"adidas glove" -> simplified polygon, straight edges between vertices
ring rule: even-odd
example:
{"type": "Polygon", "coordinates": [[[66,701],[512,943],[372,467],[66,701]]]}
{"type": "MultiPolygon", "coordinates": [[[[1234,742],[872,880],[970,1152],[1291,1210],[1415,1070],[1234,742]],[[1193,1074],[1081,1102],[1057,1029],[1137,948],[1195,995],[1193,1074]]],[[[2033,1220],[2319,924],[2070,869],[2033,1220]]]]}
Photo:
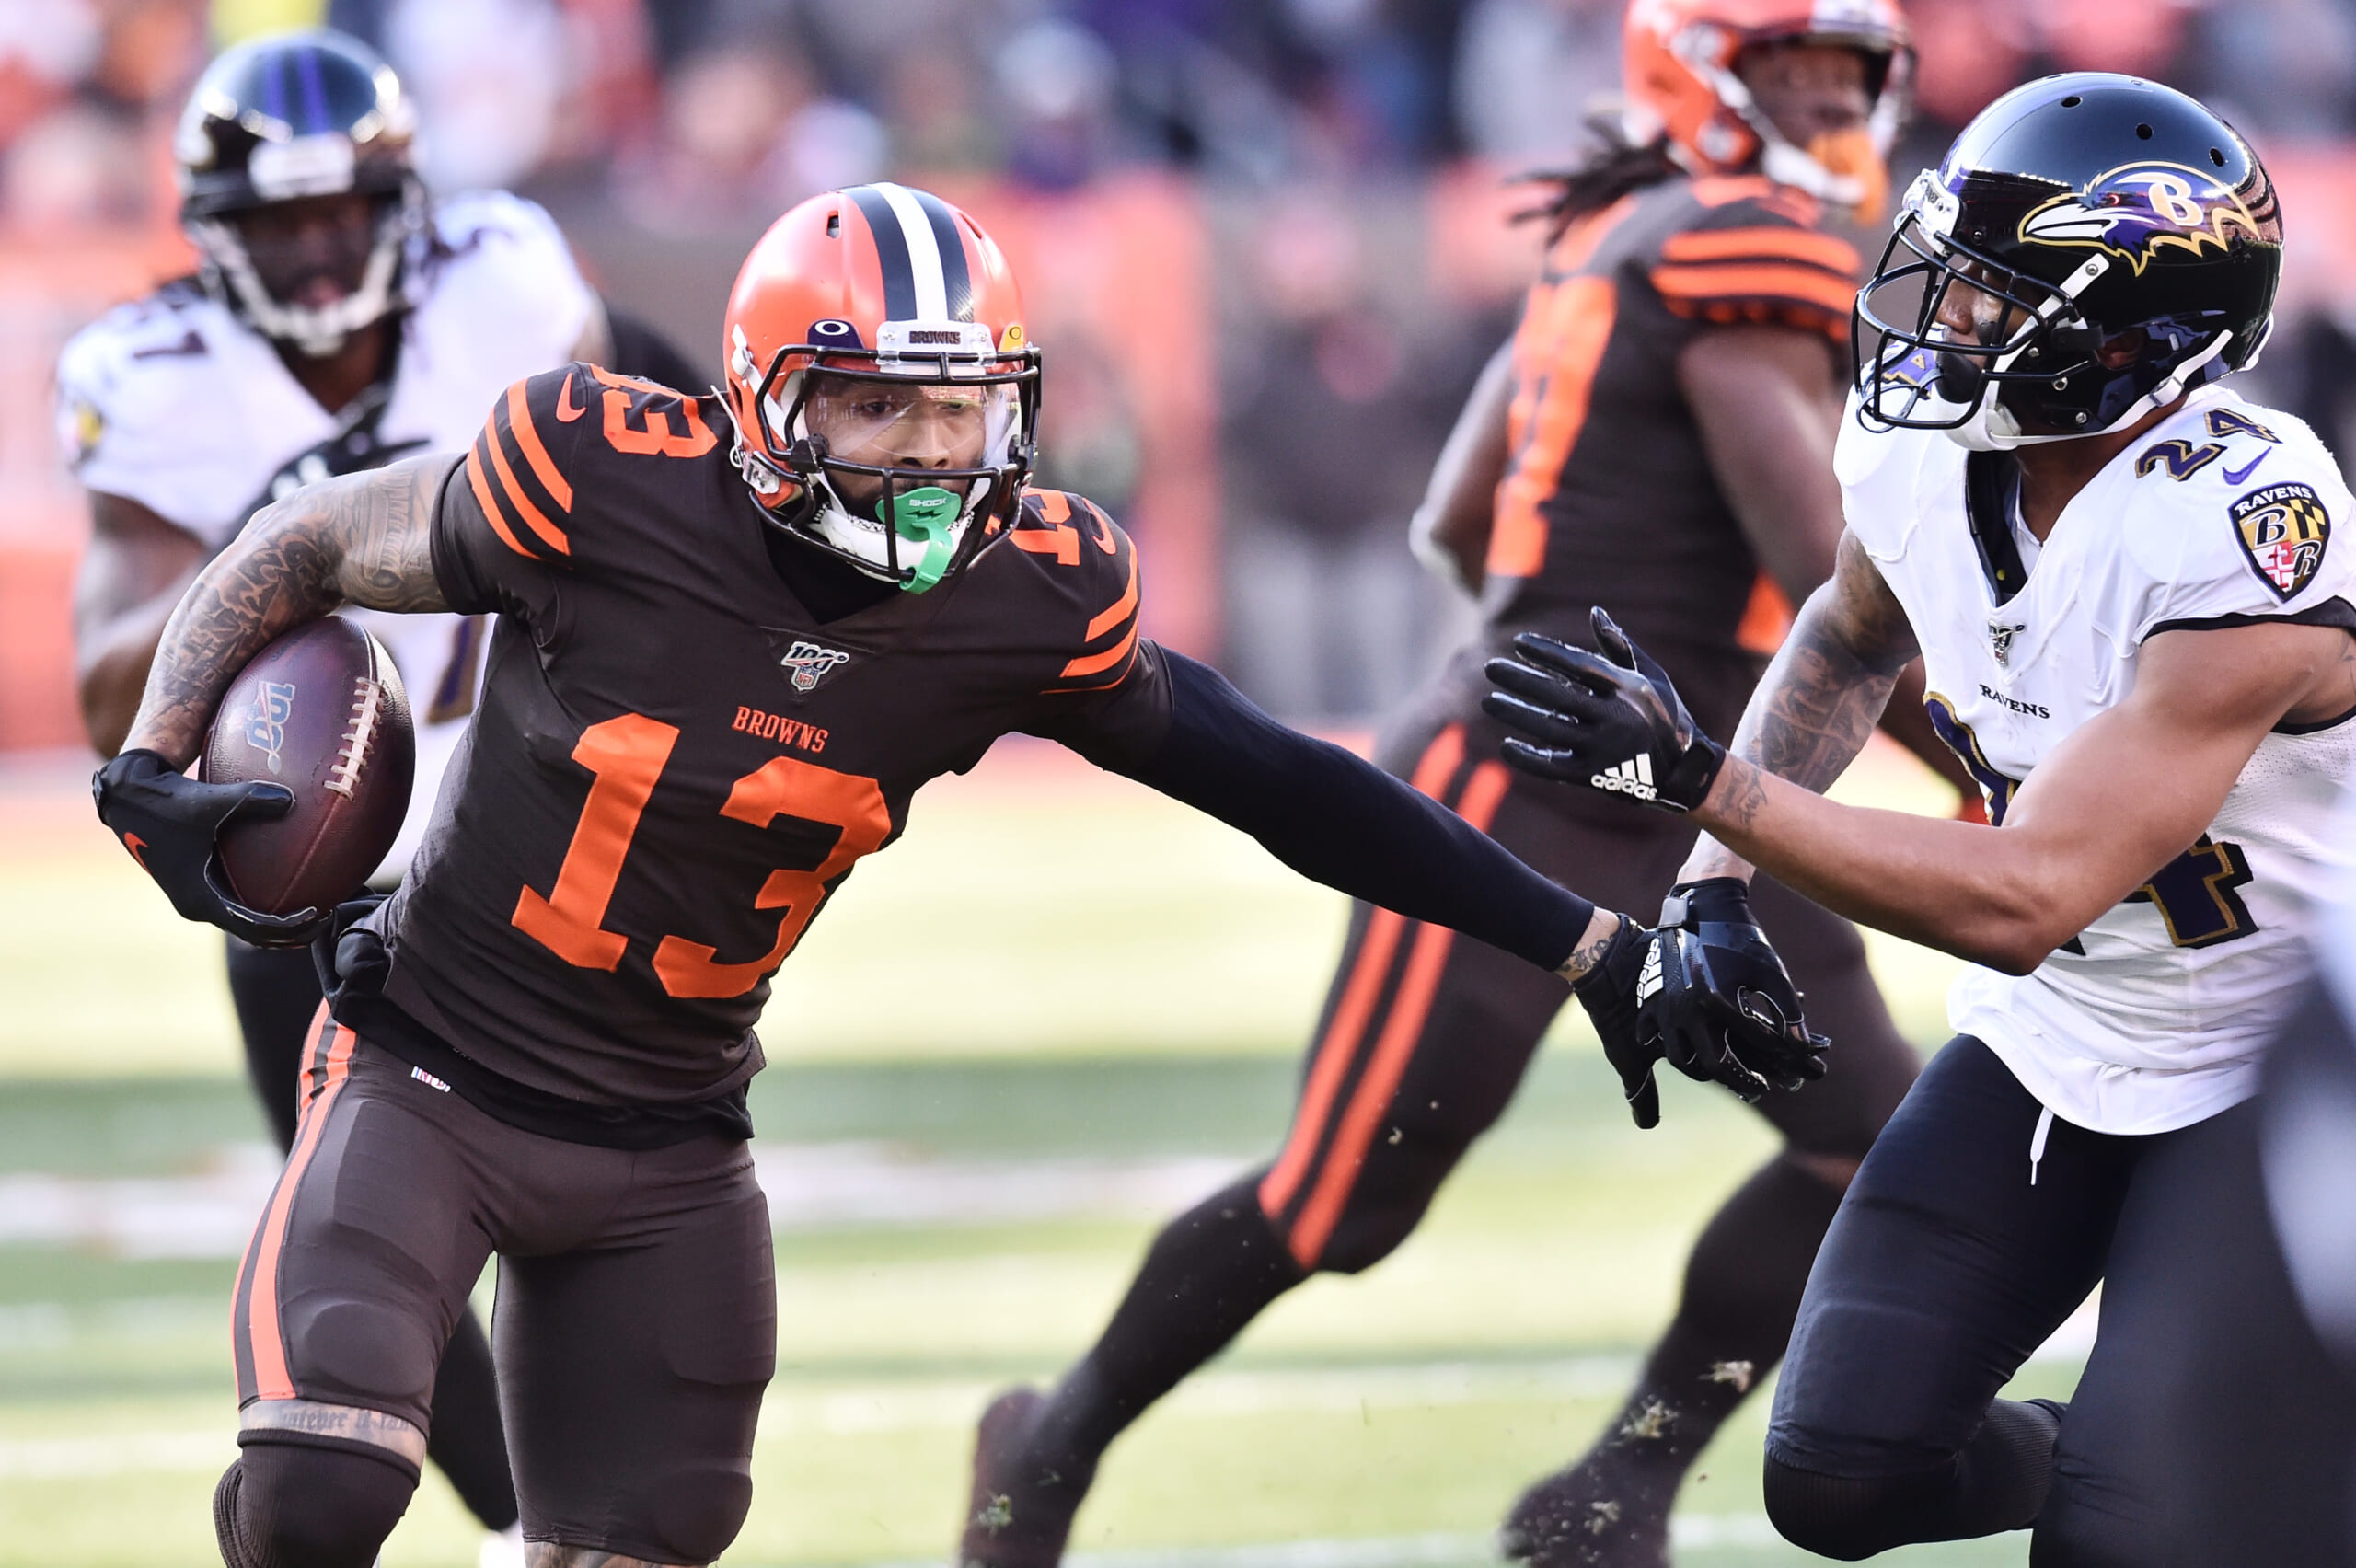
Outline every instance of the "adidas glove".
{"type": "Polygon", "coordinates": [[[1511,764],[1530,774],[1680,813],[1692,811],[1705,798],[1725,759],[1725,749],[1699,730],[1661,667],[1634,644],[1599,605],[1590,612],[1601,655],[1534,632],[1516,636],[1513,658],[1490,660],[1484,671],[1497,688],[1483,699],[1484,709],[1521,734],[1503,742],[1502,751],[1511,764]]]}

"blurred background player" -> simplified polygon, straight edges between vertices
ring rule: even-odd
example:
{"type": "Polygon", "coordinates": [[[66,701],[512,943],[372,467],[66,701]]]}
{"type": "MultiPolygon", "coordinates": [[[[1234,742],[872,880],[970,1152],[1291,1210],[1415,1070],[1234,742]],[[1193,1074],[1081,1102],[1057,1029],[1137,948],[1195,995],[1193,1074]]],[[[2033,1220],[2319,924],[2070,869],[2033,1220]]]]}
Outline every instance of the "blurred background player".
{"type": "MultiPolygon", "coordinates": [[[[1878,217],[1912,62],[1902,16],[1889,0],[1840,8],[1837,21],[1806,0],[1636,0],[1624,19],[1626,118],[1600,158],[1559,179],[1550,248],[1515,337],[1493,360],[1459,420],[1414,525],[1418,553],[1480,596],[1485,628],[1387,730],[1378,758],[1552,874],[1641,908],[1669,893],[1693,831],[1486,776],[1503,732],[1480,712],[1483,662],[1523,629],[1586,640],[1588,606],[1600,602],[1651,637],[1705,724],[1737,719],[1789,611],[1830,576],[1842,521],[1831,458],[1858,254],[1834,224],[1878,217]]],[[[963,1560],[1004,1568],[1055,1562],[1102,1452],[1145,1409],[1311,1273],[1363,1271],[1403,1241],[1456,1162],[1505,1108],[1566,992],[1497,951],[1357,905],[1310,1058],[1294,1127],[1278,1157],[1168,1226],[1100,1341],[1050,1394],[1010,1391],[982,1419],[975,1495],[1007,1497],[1011,1519],[967,1522],[963,1560]]],[[[1868,975],[1862,941],[1847,923],[1765,882],[1757,906],[1836,1052],[1826,1083],[1761,1105],[1788,1146],[1729,1199],[1695,1246],[1678,1314],[1623,1408],[1585,1459],[1530,1489],[1505,1522],[1507,1551],[1542,1564],[1663,1564],[1669,1512],[1684,1472],[1724,1419],[1782,1355],[1812,1258],[1848,1179],[1917,1070],[1868,975]]],[[[1958,768],[1911,704],[1903,740],[1953,778],[1958,768]]]]}
{"type": "MultiPolygon", "coordinates": [[[[535,204],[495,190],[430,203],[416,169],[416,112],[393,72],[363,45],[336,32],[317,31],[255,40],[225,52],[196,84],[173,141],[186,228],[202,269],[105,317],[69,342],[57,367],[62,430],[91,507],[92,538],[75,589],[81,708],[93,745],[109,756],[121,746],[167,616],[197,572],[263,506],[317,480],[467,441],[504,386],[570,358],[615,363],[662,379],[694,372],[644,327],[609,321],[553,224],[535,204]]],[[[361,615],[401,666],[418,721],[419,772],[410,813],[378,879],[397,882],[421,836],[445,768],[472,711],[485,640],[479,617],[361,615]]],[[[490,1532],[484,1562],[522,1562],[489,1344],[471,1313],[461,1313],[435,1391],[432,1456],[490,1532]]],[[[226,964],[251,1078],[282,1150],[294,1136],[299,1055],[321,994],[307,951],[258,948],[230,938],[226,964]]]]}

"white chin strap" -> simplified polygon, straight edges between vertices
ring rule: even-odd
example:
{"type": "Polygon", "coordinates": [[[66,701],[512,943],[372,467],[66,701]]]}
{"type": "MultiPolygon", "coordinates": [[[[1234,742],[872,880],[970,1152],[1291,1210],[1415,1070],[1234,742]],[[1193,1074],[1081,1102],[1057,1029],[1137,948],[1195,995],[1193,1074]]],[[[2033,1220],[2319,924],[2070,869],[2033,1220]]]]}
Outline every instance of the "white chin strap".
{"type": "MultiPolygon", "coordinates": [[[[815,494],[816,507],[806,527],[831,547],[855,559],[862,571],[884,581],[896,582],[924,552],[924,547],[904,536],[896,543],[901,572],[892,571],[893,545],[887,538],[887,525],[876,519],[860,517],[848,509],[826,479],[822,478],[807,481],[815,494]]],[[[953,558],[978,512],[986,503],[994,480],[983,478],[975,480],[955,521],[950,525],[947,536],[950,555],[953,558]]]]}
{"type": "Polygon", "coordinates": [[[394,309],[393,285],[408,235],[398,212],[387,215],[358,288],[331,304],[312,308],[287,305],[272,296],[262,283],[245,248],[230,225],[214,220],[196,220],[188,225],[203,256],[233,298],[237,309],[264,338],[291,343],[305,356],[322,359],[340,352],[352,334],[378,320],[394,309]]]}

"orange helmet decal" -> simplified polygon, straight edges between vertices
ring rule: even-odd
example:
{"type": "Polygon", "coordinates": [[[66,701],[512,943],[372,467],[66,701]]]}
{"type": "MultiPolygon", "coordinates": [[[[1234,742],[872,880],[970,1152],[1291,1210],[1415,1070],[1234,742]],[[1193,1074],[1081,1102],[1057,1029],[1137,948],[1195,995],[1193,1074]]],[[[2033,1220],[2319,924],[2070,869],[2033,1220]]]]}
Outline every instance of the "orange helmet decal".
{"type": "Polygon", "coordinates": [[[724,321],[725,401],[738,430],[738,467],[776,522],[865,571],[921,591],[1002,531],[1028,474],[1035,423],[1038,356],[1026,333],[1019,288],[1001,250],[969,215],[930,192],[880,181],[816,196],[788,211],[756,244],[734,282],[724,321]],[[845,460],[805,423],[814,375],[909,387],[960,388],[987,405],[988,435],[980,463],[932,471],[845,460]],[[926,491],[926,526],[918,530],[901,503],[916,491],[926,491]],[[957,507],[941,499],[943,483],[959,491],[957,507]]]}
{"type": "Polygon", "coordinates": [[[1746,48],[1777,42],[1816,42],[1854,47],[1875,62],[1873,108],[1866,129],[1876,158],[1886,156],[1907,111],[1912,57],[1910,32],[1897,0],[1630,0],[1623,22],[1623,81],[1630,139],[1641,143],[1665,135],[1680,161],[1698,174],[1730,174],[1759,164],[1768,175],[1836,204],[1858,207],[1871,202],[1881,183],[1851,149],[1829,159],[1786,143],[1756,107],[1736,71],[1738,58],[1746,48]]]}

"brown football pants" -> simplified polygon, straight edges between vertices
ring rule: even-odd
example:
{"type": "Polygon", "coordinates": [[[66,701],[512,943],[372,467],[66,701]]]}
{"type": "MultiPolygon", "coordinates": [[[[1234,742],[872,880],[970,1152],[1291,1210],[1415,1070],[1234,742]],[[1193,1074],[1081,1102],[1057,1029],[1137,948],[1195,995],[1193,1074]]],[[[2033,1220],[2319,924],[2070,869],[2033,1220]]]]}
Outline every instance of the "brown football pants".
{"type": "Polygon", "coordinates": [[[489,1255],[502,1257],[493,1337],[503,1412],[525,1537],[671,1563],[706,1563],[733,1540],[750,1505],[750,1454],[760,1399],[775,1366],[775,1299],[768,1214],[745,1142],[710,1136],[660,1149],[629,1152],[549,1139],[503,1124],[322,1013],[306,1055],[303,1108],[295,1145],[240,1267],[234,1307],[235,1362],[247,1427],[267,1424],[255,1402],[302,1400],[387,1412],[428,1432],[436,1364],[489,1255]]]}

